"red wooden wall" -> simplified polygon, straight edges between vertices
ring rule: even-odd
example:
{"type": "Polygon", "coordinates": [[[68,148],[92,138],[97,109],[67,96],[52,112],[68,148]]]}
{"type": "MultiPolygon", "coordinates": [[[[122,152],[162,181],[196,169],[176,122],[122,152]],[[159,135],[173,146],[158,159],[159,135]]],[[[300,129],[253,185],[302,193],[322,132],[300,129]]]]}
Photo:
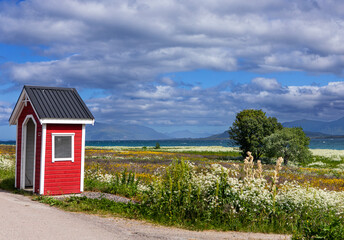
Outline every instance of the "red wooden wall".
{"type": "Polygon", "coordinates": [[[16,187],[20,189],[20,180],[21,156],[22,134],[22,125],[27,115],[33,115],[34,118],[36,123],[36,146],[35,167],[36,165],[35,172],[35,187],[34,192],[39,193],[40,175],[40,170],[41,148],[41,138],[42,126],[33,109],[29,101],[26,107],[25,105],[18,119],[17,144],[17,152],[16,156],[17,160],[17,165],[16,178],[17,182],[16,187]]]}
{"type": "Polygon", "coordinates": [[[54,195],[76,193],[80,193],[81,164],[82,138],[82,125],[76,124],[48,124],[46,134],[46,142],[45,165],[44,194],[45,195],[54,195]],[[74,162],[70,161],[58,161],[52,162],[52,133],[75,133],[74,138],[74,162]]]}

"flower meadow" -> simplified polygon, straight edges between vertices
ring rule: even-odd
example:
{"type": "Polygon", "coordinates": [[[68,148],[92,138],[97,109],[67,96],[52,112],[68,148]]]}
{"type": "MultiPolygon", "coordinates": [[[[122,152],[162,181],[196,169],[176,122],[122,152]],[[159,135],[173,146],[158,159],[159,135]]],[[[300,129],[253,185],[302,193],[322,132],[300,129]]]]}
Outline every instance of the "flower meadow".
{"type": "MultiPolygon", "coordinates": [[[[223,149],[211,151],[211,147],[200,149],[194,148],[169,150],[165,149],[119,148],[86,148],[85,179],[85,186],[87,191],[97,191],[117,194],[131,198],[135,203],[129,204],[117,203],[104,200],[90,200],[82,198],[74,198],[58,204],[55,199],[53,205],[69,206],[73,205],[70,210],[75,211],[82,206],[83,210],[89,212],[101,207],[103,213],[108,214],[113,211],[122,216],[144,219],[164,224],[184,227],[197,230],[208,229],[280,233],[293,235],[293,239],[344,239],[344,171],[339,167],[342,163],[342,155],[337,155],[332,160],[331,155],[318,155],[305,165],[284,166],[282,158],[276,159],[270,164],[263,164],[265,161],[255,161],[250,154],[244,159],[239,159],[236,151],[231,149],[226,153],[223,149]],[[319,167],[317,162],[325,164],[319,167]]],[[[5,168],[13,172],[10,178],[14,175],[14,147],[11,149],[0,146],[1,159],[8,159],[0,162],[0,187],[5,178],[2,174],[5,168]],[[7,162],[12,160],[12,165],[7,162]]],[[[53,200],[46,200],[51,204],[53,200]]]]}
{"type": "MultiPolygon", "coordinates": [[[[283,172],[282,159],[277,160],[275,165],[265,169],[259,160],[256,165],[250,154],[242,164],[231,164],[229,168],[215,162],[204,165],[181,159],[172,160],[170,164],[163,167],[151,174],[155,177],[148,183],[137,183],[135,195],[141,203],[143,214],[150,219],[167,224],[186,226],[199,229],[213,229],[270,232],[291,234],[297,239],[344,239],[344,191],[333,191],[312,187],[308,184],[300,184],[294,180],[286,181],[279,175],[283,172]]],[[[106,180],[110,185],[114,180],[108,179],[106,180]]]]}

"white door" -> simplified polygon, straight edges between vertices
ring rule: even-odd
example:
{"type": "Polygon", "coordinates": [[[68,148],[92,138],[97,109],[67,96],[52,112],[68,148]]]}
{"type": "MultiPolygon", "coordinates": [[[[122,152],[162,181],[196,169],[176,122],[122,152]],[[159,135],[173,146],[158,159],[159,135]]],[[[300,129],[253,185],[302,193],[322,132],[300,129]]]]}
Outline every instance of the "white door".
{"type": "Polygon", "coordinates": [[[35,151],[34,152],[35,138],[35,125],[31,118],[30,118],[27,123],[26,128],[26,139],[25,160],[25,188],[33,187],[33,181],[34,173],[33,175],[34,169],[34,163],[35,155],[34,157],[35,151]]]}

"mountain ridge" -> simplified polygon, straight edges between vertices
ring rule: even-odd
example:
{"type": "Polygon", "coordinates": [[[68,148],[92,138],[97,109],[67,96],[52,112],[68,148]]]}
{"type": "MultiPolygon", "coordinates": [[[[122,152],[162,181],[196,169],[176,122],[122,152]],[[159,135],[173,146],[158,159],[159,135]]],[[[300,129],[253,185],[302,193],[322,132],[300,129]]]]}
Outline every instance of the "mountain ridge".
{"type": "Polygon", "coordinates": [[[211,135],[210,133],[195,133],[188,130],[183,130],[179,131],[176,131],[168,133],[163,133],[166,135],[171,137],[172,138],[177,138],[175,139],[183,138],[181,139],[190,138],[203,138],[207,137],[211,135]]]}
{"type": "Polygon", "coordinates": [[[344,117],[333,121],[326,122],[324,121],[309,120],[305,119],[292,121],[290,122],[286,122],[282,124],[285,127],[302,127],[305,132],[316,132],[325,134],[330,135],[338,136],[339,135],[344,135],[344,117]]]}
{"type": "MultiPolygon", "coordinates": [[[[215,134],[208,136],[203,136],[206,134],[194,133],[188,130],[178,131],[170,133],[161,133],[151,128],[139,125],[129,124],[109,124],[96,122],[94,126],[86,125],[86,140],[162,140],[185,139],[223,140],[229,138],[228,130],[221,133],[215,134]]],[[[281,123],[285,127],[302,127],[307,136],[311,138],[336,138],[343,137],[344,133],[344,117],[337,120],[328,122],[304,119],[281,123]]]]}
{"type": "Polygon", "coordinates": [[[86,127],[86,140],[157,140],[170,139],[170,137],[151,128],[139,125],[129,124],[123,125],[125,124],[112,124],[102,123],[96,122],[94,126],[88,125],[86,127]]]}

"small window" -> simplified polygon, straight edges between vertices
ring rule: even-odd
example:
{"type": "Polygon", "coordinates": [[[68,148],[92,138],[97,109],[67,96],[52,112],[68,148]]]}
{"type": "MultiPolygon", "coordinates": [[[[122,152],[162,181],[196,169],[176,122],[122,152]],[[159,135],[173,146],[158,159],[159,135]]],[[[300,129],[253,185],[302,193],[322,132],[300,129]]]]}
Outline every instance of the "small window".
{"type": "Polygon", "coordinates": [[[52,135],[52,162],[59,161],[70,161],[74,162],[74,133],[55,133],[53,134],[52,135]]]}

